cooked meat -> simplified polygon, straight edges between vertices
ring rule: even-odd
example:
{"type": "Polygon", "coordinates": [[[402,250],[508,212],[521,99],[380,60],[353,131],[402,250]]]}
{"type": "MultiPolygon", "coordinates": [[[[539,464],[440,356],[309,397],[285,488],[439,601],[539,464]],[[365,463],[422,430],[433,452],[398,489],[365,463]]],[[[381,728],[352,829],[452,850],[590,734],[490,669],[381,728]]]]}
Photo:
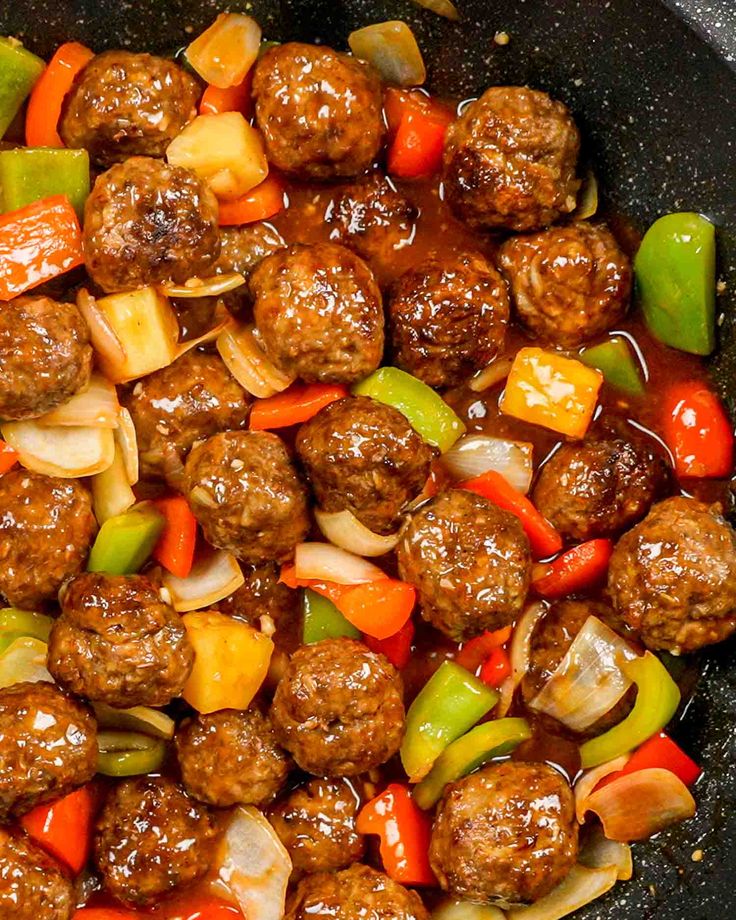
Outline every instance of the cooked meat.
{"type": "Polygon", "coordinates": [[[59,865],[22,833],[0,827],[0,917],[16,920],[71,920],[76,910],[76,898],[73,884],[64,874],[59,865]]]}
{"type": "Polygon", "coordinates": [[[268,562],[257,565],[241,566],[245,580],[243,585],[233,594],[218,603],[217,607],[221,612],[242,620],[252,625],[257,623],[262,616],[267,616],[272,619],[278,631],[290,624],[299,610],[299,594],[279,581],[279,570],[276,564],[268,562]]]}
{"type": "Polygon", "coordinates": [[[246,276],[257,266],[262,259],[287,246],[281,235],[273,226],[265,221],[241,226],[225,227],[220,230],[221,247],[220,254],[211,271],[212,274],[219,274],[237,272],[246,276]]]}

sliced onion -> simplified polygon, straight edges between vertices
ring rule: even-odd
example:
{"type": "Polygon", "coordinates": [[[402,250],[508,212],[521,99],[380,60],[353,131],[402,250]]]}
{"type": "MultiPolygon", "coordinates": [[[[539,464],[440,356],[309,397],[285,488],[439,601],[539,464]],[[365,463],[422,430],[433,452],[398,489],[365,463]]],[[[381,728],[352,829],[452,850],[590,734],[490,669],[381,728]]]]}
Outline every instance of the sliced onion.
{"type": "Polygon", "coordinates": [[[516,489],[524,494],[529,491],[533,474],[533,444],[526,442],[521,442],[483,435],[471,434],[462,437],[441,457],[441,461],[455,478],[459,480],[473,478],[491,470],[498,472],[516,489]]]}
{"type": "Polygon", "coordinates": [[[185,53],[187,61],[203,80],[219,88],[226,88],[240,84],[256,60],[260,51],[261,35],[261,28],[255,20],[248,16],[238,13],[221,13],[212,24],[188,46],[185,53]]]}
{"type": "Polygon", "coordinates": [[[116,445],[120,449],[129,484],[134,486],[139,480],[139,459],[136,430],[131,415],[126,408],[121,407],[119,414],[119,424],[115,434],[116,445]]]}
{"type": "Polygon", "coordinates": [[[346,585],[354,585],[367,583],[387,578],[381,569],[359,556],[340,548],[327,543],[310,542],[298,544],[295,551],[295,575],[298,580],[305,579],[323,581],[346,585]]]}
{"type": "Polygon", "coordinates": [[[512,358],[501,358],[496,360],[479,372],[468,381],[468,388],[475,392],[482,392],[496,385],[506,379],[510,373],[513,362],[512,358]]]}
{"type": "Polygon", "coordinates": [[[46,667],[47,655],[47,644],[36,638],[25,636],[16,639],[5,651],[0,657],[0,690],[21,682],[55,682],[46,667]]]}
{"type": "Polygon", "coordinates": [[[625,754],[613,760],[587,771],[581,775],[575,784],[576,819],[580,824],[584,823],[586,803],[590,795],[599,783],[606,777],[623,769],[630,758],[630,754],[625,754]]]}
{"type": "Polygon", "coordinates": [[[104,363],[110,366],[116,366],[124,364],[126,357],[126,352],[121,342],[104,313],[100,310],[94,297],[86,289],[80,288],[77,297],[77,306],[86,321],[90,331],[90,338],[94,349],[104,363]]]}
{"type": "Polygon", "coordinates": [[[225,307],[223,301],[218,300],[213,319],[213,324],[211,328],[196,338],[186,340],[178,344],[176,356],[177,359],[187,352],[195,348],[208,343],[216,341],[220,334],[226,329],[235,325],[235,320],[225,307]]]}
{"type": "Polygon", "coordinates": [[[139,706],[127,709],[119,709],[111,707],[104,703],[92,702],[99,729],[138,732],[169,741],[174,736],[175,722],[167,715],[159,710],[143,706],[139,706]]]}
{"type": "Polygon", "coordinates": [[[32,421],[5,422],[1,428],[3,437],[18,454],[21,465],[34,472],[62,478],[76,478],[95,475],[107,469],[113,463],[115,452],[114,432],[107,428],[92,428],[46,427],[32,421]]]}
{"type": "Polygon", "coordinates": [[[226,551],[218,550],[204,556],[196,561],[189,575],[183,579],[164,571],[162,577],[164,586],[168,590],[173,608],[179,612],[199,610],[214,604],[235,592],[244,582],[244,577],[236,558],[226,551]]]}
{"type": "Polygon", "coordinates": [[[565,879],[549,894],[529,906],[510,909],[506,912],[507,920],[559,920],[602,896],[614,886],[617,880],[617,869],[612,866],[596,869],[587,868],[581,865],[575,865],[565,879]]]}
{"type": "Polygon", "coordinates": [[[189,279],[182,285],[161,285],[160,289],[165,296],[179,299],[207,297],[217,297],[236,289],[245,283],[245,277],[236,271],[204,278],[194,277],[189,279]]]}
{"type": "Polygon", "coordinates": [[[496,708],[496,716],[500,718],[508,713],[515,692],[529,668],[531,637],[538,620],[544,615],[547,609],[546,605],[540,601],[527,606],[515,627],[512,636],[510,650],[511,675],[502,683],[500,690],[500,698],[496,708]]]}
{"type": "Polygon", "coordinates": [[[587,175],[583,182],[582,188],[579,193],[577,207],[572,217],[577,220],[584,220],[594,216],[598,209],[598,200],[599,200],[597,179],[591,170],[587,175]]]}
{"type": "Polygon", "coordinates": [[[370,63],[378,72],[385,82],[404,87],[418,86],[424,83],[426,78],[426,70],[420,50],[413,32],[404,21],[394,20],[370,25],[352,32],[348,37],[348,43],[354,55],[370,63]]]}
{"type": "Polygon", "coordinates": [[[119,407],[115,386],[100,374],[93,373],[88,388],[74,396],[66,403],[37,419],[38,423],[44,426],[117,428],[119,407]]]}
{"type": "Polygon", "coordinates": [[[223,330],[217,338],[216,346],[219,353],[230,372],[245,390],[257,398],[267,398],[281,392],[293,383],[294,378],[286,376],[274,366],[261,347],[255,336],[253,326],[237,326],[223,330]]]}
{"type": "Polygon", "coordinates": [[[393,550],[397,543],[399,538],[398,532],[387,536],[376,534],[359,521],[350,511],[346,510],[330,513],[315,508],[314,514],[316,521],[323,535],[334,545],[351,553],[361,556],[374,557],[383,555],[393,550]]]}
{"type": "Polygon", "coordinates": [[[627,692],[632,683],[620,666],[638,656],[629,644],[595,616],[589,616],[551,677],[529,704],[532,709],[547,714],[574,731],[582,732],[611,710],[627,692]]]}
{"type": "Polygon", "coordinates": [[[499,908],[491,905],[484,905],[466,901],[454,900],[448,900],[441,903],[431,914],[431,920],[505,920],[505,915],[499,908]]]}
{"type": "Polygon", "coordinates": [[[136,503],[136,498],[131,488],[120,448],[116,443],[114,460],[108,469],[101,472],[91,478],[91,484],[94,514],[100,526],[111,518],[124,513],[136,503]]]}
{"type": "Polygon", "coordinates": [[[450,0],[413,0],[417,5],[450,20],[455,21],[459,19],[459,13],[457,9],[450,0]]]}
{"type": "Polygon", "coordinates": [[[630,846],[624,843],[607,839],[599,826],[595,826],[587,836],[579,854],[579,862],[588,868],[598,869],[611,866],[616,868],[618,880],[625,881],[631,879],[633,875],[633,860],[630,846]]]}

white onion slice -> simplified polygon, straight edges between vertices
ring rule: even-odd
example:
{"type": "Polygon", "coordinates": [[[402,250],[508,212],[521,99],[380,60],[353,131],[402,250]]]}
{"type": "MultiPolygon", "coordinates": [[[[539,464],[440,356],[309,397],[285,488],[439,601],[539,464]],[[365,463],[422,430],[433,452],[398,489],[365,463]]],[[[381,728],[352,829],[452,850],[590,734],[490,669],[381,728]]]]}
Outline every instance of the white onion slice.
{"type": "Polygon", "coordinates": [[[120,449],[129,484],[134,486],[139,480],[139,459],[136,430],[131,416],[127,408],[121,407],[119,413],[119,424],[115,434],[116,444],[120,449]]]}
{"type": "Polygon", "coordinates": [[[404,21],[394,20],[370,25],[352,32],[348,37],[349,47],[355,56],[370,63],[378,72],[385,82],[404,87],[420,86],[426,80],[426,70],[420,50],[413,32],[404,21]]]}
{"type": "Polygon", "coordinates": [[[64,478],[76,478],[95,475],[107,469],[113,463],[115,452],[114,432],[109,428],[71,427],[47,427],[40,425],[35,420],[4,423],[1,428],[3,437],[18,454],[21,465],[27,469],[42,474],[64,478]]]}
{"type": "Polygon", "coordinates": [[[91,486],[94,514],[100,526],[111,518],[124,513],[136,503],[136,498],[130,485],[120,447],[116,443],[113,463],[106,469],[91,478],[91,486]]]}
{"type": "Polygon", "coordinates": [[[578,195],[578,202],[577,207],[572,216],[574,220],[584,220],[592,217],[597,213],[599,196],[597,179],[590,170],[584,180],[578,195]]]}
{"type": "Polygon", "coordinates": [[[64,404],[37,419],[38,424],[45,426],[117,428],[119,407],[115,386],[102,375],[93,372],[88,388],[78,393],[64,404]]]}
{"type": "Polygon", "coordinates": [[[374,557],[383,555],[393,550],[397,543],[399,538],[398,532],[387,536],[376,534],[359,521],[350,511],[346,510],[339,512],[326,512],[315,508],[314,515],[319,528],[326,539],[336,546],[356,555],[366,557],[374,557]]]}
{"type": "Polygon", "coordinates": [[[124,364],[126,360],[126,351],[108,319],[100,309],[94,297],[86,289],[81,288],[77,295],[77,306],[86,321],[90,331],[90,338],[94,349],[104,363],[110,366],[119,366],[124,364]]]}
{"type": "Polygon", "coordinates": [[[484,905],[466,901],[454,900],[449,900],[441,903],[431,914],[431,920],[505,920],[505,915],[499,908],[491,905],[484,905]]]}
{"type": "Polygon", "coordinates": [[[606,777],[623,769],[630,758],[630,754],[626,754],[584,772],[575,784],[574,793],[575,797],[576,819],[581,825],[585,820],[585,810],[588,798],[599,783],[606,777]]]}
{"type": "Polygon", "coordinates": [[[213,318],[214,322],[211,328],[196,338],[187,340],[179,343],[177,347],[176,358],[177,359],[189,351],[195,348],[208,343],[216,341],[220,334],[225,330],[235,325],[235,320],[227,310],[223,302],[219,300],[216,307],[215,314],[213,318]]]}
{"type": "Polygon", "coordinates": [[[27,636],[23,636],[16,639],[0,656],[0,690],[21,682],[38,682],[43,681],[53,683],[54,681],[46,666],[47,656],[47,644],[39,639],[27,636]]]}
{"type": "Polygon", "coordinates": [[[173,737],[176,725],[173,719],[165,713],[159,710],[144,706],[138,706],[126,709],[119,709],[100,702],[92,702],[99,729],[137,732],[165,740],[169,740],[173,737]]]}
{"type": "Polygon", "coordinates": [[[546,605],[540,601],[527,606],[515,627],[512,636],[509,655],[511,667],[511,675],[505,680],[500,689],[500,697],[495,714],[497,718],[501,718],[508,713],[515,692],[527,671],[529,666],[531,636],[538,621],[545,613],[547,609],[546,605]]]}
{"type": "Polygon", "coordinates": [[[167,284],[161,285],[160,290],[167,297],[184,299],[188,298],[211,297],[217,297],[236,289],[246,283],[243,275],[237,272],[231,272],[204,278],[194,277],[187,280],[183,285],[167,284]]]}
{"type": "Polygon", "coordinates": [[[499,383],[506,379],[510,372],[513,362],[512,358],[501,358],[496,360],[473,376],[468,382],[468,388],[475,392],[482,392],[499,383]]]}
{"type": "Polygon", "coordinates": [[[626,881],[631,879],[633,875],[633,862],[631,848],[628,844],[607,839],[599,826],[595,826],[588,835],[580,851],[578,859],[581,864],[588,868],[601,868],[612,866],[617,869],[617,880],[626,881]]]}
{"type": "Polygon", "coordinates": [[[244,584],[244,577],[236,558],[226,551],[218,550],[204,556],[196,561],[187,577],[183,579],[165,571],[162,574],[163,583],[171,598],[171,604],[177,612],[186,612],[203,609],[212,605],[233,593],[244,584]]]}
{"type": "Polygon", "coordinates": [[[216,346],[219,353],[230,372],[245,390],[257,398],[267,398],[281,392],[293,383],[294,378],[286,376],[274,366],[261,347],[255,336],[253,326],[237,326],[224,329],[218,336],[216,346]]]}
{"type": "Polygon", "coordinates": [[[454,21],[459,20],[459,13],[457,9],[450,0],[413,0],[417,5],[448,19],[454,21]]]}
{"type": "Polygon", "coordinates": [[[533,473],[533,444],[526,442],[521,442],[477,434],[470,434],[462,437],[441,457],[441,461],[453,477],[459,480],[470,479],[492,470],[502,475],[512,486],[523,494],[527,493],[531,484],[533,473]]]}
{"type": "Polygon", "coordinates": [[[308,542],[297,545],[295,552],[295,575],[298,580],[305,579],[323,581],[346,585],[356,585],[376,581],[387,577],[381,569],[359,556],[328,543],[308,542]]]}
{"type": "Polygon", "coordinates": [[[560,920],[608,892],[616,883],[618,873],[616,867],[611,866],[595,869],[587,868],[581,865],[574,865],[567,877],[552,892],[531,905],[512,909],[506,912],[507,920],[560,920]]]}

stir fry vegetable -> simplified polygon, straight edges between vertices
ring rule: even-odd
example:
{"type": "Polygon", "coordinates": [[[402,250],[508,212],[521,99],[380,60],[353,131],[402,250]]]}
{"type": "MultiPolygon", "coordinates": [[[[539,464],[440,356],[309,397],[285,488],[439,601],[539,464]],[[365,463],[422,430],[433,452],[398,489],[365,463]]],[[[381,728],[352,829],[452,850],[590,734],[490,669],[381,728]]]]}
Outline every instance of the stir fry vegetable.
{"type": "Polygon", "coordinates": [[[599,784],[599,788],[620,776],[646,769],[657,768],[670,770],[688,787],[692,786],[702,774],[702,770],[664,731],[655,734],[637,749],[629,758],[626,764],[621,770],[609,775],[599,784]]]}
{"type": "Polygon", "coordinates": [[[242,81],[232,86],[225,88],[221,88],[211,84],[207,86],[200,101],[199,114],[219,114],[230,111],[237,111],[248,118],[251,108],[252,74],[250,70],[242,81]]]}
{"type": "Polygon", "coordinates": [[[21,465],[27,469],[46,475],[70,479],[95,475],[109,468],[115,457],[115,439],[112,429],[96,427],[47,426],[36,420],[1,423],[0,430],[6,440],[16,452],[21,465]]]}
{"type": "Polygon", "coordinates": [[[249,419],[249,428],[256,430],[260,430],[287,427],[305,422],[327,405],[348,395],[347,389],[341,385],[323,384],[311,384],[309,385],[294,385],[283,392],[266,399],[259,399],[254,402],[249,419]]]}
{"type": "Polygon", "coordinates": [[[130,484],[121,449],[116,441],[113,461],[108,468],[91,477],[91,486],[95,516],[100,526],[112,518],[123,514],[135,505],[136,498],[130,484]]]}
{"type": "Polygon", "coordinates": [[[303,621],[302,640],[304,644],[311,644],[327,638],[335,638],[344,637],[356,639],[360,638],[360,631],[350,623],[329,599],[307,588],[303,591],[302,605],[303,621]]]}
{"type": "Polygon", "coordinates": [[[52,856],[69,869],[74,876],[78,875],[87,863],[91,849],[94,815],[95,796],[91,787],[86,785],[50,803],[37,806],[23,816],[20,821],[22,827],[31,838],[52,856]]]}
{"type": "Polygon", "coordinates": [[[164,527],[153,550],[152,556],[170,572],[178,578],[184,579],[189,576],[193,564],[196,545],[197,522],[184,496],[171,496],[154,501],[154,506],[164,518],[164,527]]]}
{"type": "Polygon", "coordinates": [[[124,514],[108,519],[101,527],[91,551],[88,563],[88,571],[117,575],[132,574],[137,573],[151,555],[165,525],[165,520],[161,513],[151,504],[145,504],[132,509],[124,514]]]}
{"type": "Polygon", "coordinates": [[[47,643],[53,622],[52,618],[41,613],[13,608],[0,609],[0,653],[4,652],[15,640],[21,637],[31,637],[47,643]]]}
{"type": "Polygon", "coordinates": [[[504,477],[514,489],[525,495],[529,490],[533,475],[533,446],[529,443],[513,441],[489,436],[468,434],[462,437],[442,456],[442,463],[455,478],[462,480],[472,479],[490,471],[494,471],[504,477]]]}
{"type": "Polygon", "coordinates": [[[93,707],[99,728],[141,733],[165,740],[171,740],[175,730],[175,724],[172,718],[162,711],[144,706],[138,706],[127,709],[117,709],[103,703],[95,702],[93,707]]]}
{"type": "Polygon", "coordinates": [[[415,631],[414,624],[410,618],[398,632],[384,639],[378,639],[363,633],[363,641],[370,650],[384,655],[397,669],[401,670],[409,663],[415,631]]]}
{"type": "Polygon", "coordinates": [[[399,539],[398,531],[390,535],[377,534],[367,528],[347,509],[337,512],[325,512],[318,508],[314,512],[316,522],[321,532],[332,544],[353,554],[366,557],[374,557],[381,556],[393,550],[399,539]]]}
{"type": "Polygon", "coordinates": [[[237,591],[244,584],[244,577],[238,562],[231,554],[221,550],[204,553],[196,559],[187,577],[181,578],[169,572],[163,572],[163,582],[171,597],[171,602],[175,610],[182,612],[197,610],[213,605],[237,591]]]}
{"type": "Polygon", "coordinates": [[[12,469],[17,464],[19,457],[17,452],[8,444],[4,441],[0,440],[0,476],[12,469]]]}
{"type": "Polygon", "coordinates": [[[480,635],[465,642],[455,658],[456,663],[475,674],[487,658],[498,648],[504,645],[509,641],[512,631],[510,626],[494,631],[486,631],[480,635]]]}
{"type": "Polygon", "coordinates": [[[586,365],[600,371],[603,375],[605,382],[611,386],[631,396],[642,396],[644,392],[644,385],[638,363],[632,355],[630,347],[624,336],[613,336],[606,342],[583,349],[579,356],[580,361],[586,365]]]}
{"type": "Polygon", "coordinates": [[[65,146],[58,132],[58,124],[64,99],[71,88],[76,76],[94,56],[91,50],[76,42],[70,42],[61,45],[54,54],[39,80],[35,84],[28,105],[25,128],[26,144],[30,147],[40,147],[59,148],[65,146]]]}
{"type": "Polygon", "coordinates": [[[285,207],[285,194],[282,182],[271,172],[261,183],[241,197],[234,200],[220,201],[219,212],[219,225],[224,226],[230,226],[241,225],[270,219],[285,207]]]}
{"type": "Polygon", "coordinates": [[[0,36],[0,138],[2,138],[34,85],[44,70],[44,61],[24,48],[21,43],[14,39],[0,36]]]}
{"type": "Polygon", "coordinates": [[[670,386],[664,394],[663,405],[663,436],[674,458],[676,472],[680,477],[721,478],[729,476],[733,467],[734,445],[733,425],[717,395],[704,383],[697,381],[685,381],[670,386]]]}
{"type": "Polygon", "coordinates": [[[166,744],[162,739],[135,732],[101,731],[97,737],[99,750],[97,768],[98,773],[113,777],[124,777],[151,773],[161,769],[166,753],[166,744]]]}
{"type": "Polygon", "coordinates": [[[389,173],[399,178],[410,179],[431,175],[440,169],[445,134],[455,115],[444,107],[427,99],[425,95],[388,89],[385,99],[385,110],[390,132],[393,136],[388,150],[387,163],[389,173]]]}
{"type": "Polygon", "coordinates": [[[0,151],[0,209],[4,212],[16,210],[39,200],[58,195],[66,196],[81,219],[85,201],[90,191],[90,174],[89,157],[86,150],[49,149],[45,148],[19,148],[0,151]]]}
{"type": "Polygon", "coordinates": [[[192,42],[186,49],[186,59],[203,80],[216,87],[223,89],[235,86],[241,83],[258,57],[261,40],[261,29],[257,22],[250,17],[237,13],[222,13],[216,18],[215,22],[192,42]]]}
{"type": "Polygon", "coordinates": [[[424,83],[426,76],[426,70],[418,44],[411,30],[404,21],[388,21],[370,25],[350,33],[348,43],[353,54],[369,62],[381,75],[385,81],[402,87],[418,86],[424,83]]]}
{"type": "Polygon", "coordinates": [[[47,656],[47,646],[46,642],[34,637],[25,635],[14,639],[0,656],[0,690],[9,687],[17,683],[26,682],[32,683],[42,681],[53,683],[53,679],[46,666],[47,656]]]}
{"type": "Polygon", "coordinates": [[[551,563],[537,566],[533,573],[532,587],[541,598],[554,599],[596,588],[605,578],[613,548],[613,541],[601,538],[585,542],[565,552],[551,563]]]}

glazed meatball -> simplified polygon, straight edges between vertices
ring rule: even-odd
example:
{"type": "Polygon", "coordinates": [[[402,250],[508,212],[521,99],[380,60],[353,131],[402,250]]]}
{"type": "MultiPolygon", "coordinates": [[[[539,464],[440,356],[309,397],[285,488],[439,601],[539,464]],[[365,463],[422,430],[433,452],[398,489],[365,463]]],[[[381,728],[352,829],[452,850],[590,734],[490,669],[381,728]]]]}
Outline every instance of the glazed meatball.
{"type": "Polygon", "coordinates": [[[213,274],[236,272],[246,276],[256,267],[263,258],[276,252],[286,246],[281,234],[269,223],[260,222],[236,227],[225,227],[220,230],[221,247],[220,254],[212,270],[213,274]]]}
{"type": "Polygon", "coordinates": [[[250,804],[263,807],[277,796],[286,781],[290,766],[289,758],[277,744],[270,719],[255,709],[240,711],[230,709],[196,716],[183,724],[177,732],[175,743],[184,786],[191,796],[213,806],[226,807],[236,804],[250,804]]]}
{"type": "Polygon", "coordinates": [[[264,616],[269,617],[279,630],[293,620],[299,609],[298,593],[279,581],[279,568],[272,561],[257,565],[241,566],[245,581],[243,585],[227,598],[219,602],[217,606],[220,612],[254,625],[264,616]]]}
{"type": "Polygon", "coordinates": [[[388,305],[391,339],[396,364],[434,388],[458,385],[491,362],[503,346],[510,309],[506,284],[497,271],[479,253],[465,253],[449,256],[434,255],[404,274],[391,289],[388,305]]]}
{"type": "Polygon", "coordinates": [[[47,668],[58,682],[74,693],[119,708],[128,708],[139,705],[161,706],[180,696],[193,665],[194,653],[179,615],[163,601],[149,579],[142,575],[121,576],[98,573],[83,573],[67,583],[61,593],[61,616],[54,622],[49,639],[47,668]]]}
{"type": "Polygon", "coordinates": [[[369,651],[362,643],[348,639],[328,639],[301,648],[295,652],[276,690],[271,711],[271,715],[279,743],[292,754],[298,766],[307,772],[324,776],[353,776],[385,763],[399,749],[404,733],[403,687],[400,675],[383,655],[369,651]]]}
{"type": "Polygon", "coordinates": [[[184,462],[193,445],[219,432],[243,428],[247,423],[251,398],[231,375],[218,355],[191,350],[170,365],[140,380],[120,398],[130,412],[136,431],[141,470],[143,477],[164,478],[174,488],[182,488],[184,462]]]}
{"type": "Polygon", "coordinates": [[[455,897],[484,902],[500,899],[509,903],[531,903],[547,894],[565,878],[576,862],[578,847],[578,835],[573,792],[563,776],[547,764],[509,761],[487,767],[449,786],[441,803],[433,826],[430,848],[430,863],[441,887],[455,897]]]}
{"type": "Polygon", "coordinates": [[[0,592],[12,606],[31,610],[46,601],[54,600],[63,581],[82,570],[97,529],[90,494],[82,484],[75,480],[54,478],[22,469],[14,469],[0,477],[0,592]]]}
{"type": "Polygon", "coordinates": [[[76,910],[76,895],[72,884],[63,873],[59,865],[22,833],[0,828],[0,917],[16,920],[71,920],[76,910]]]}
{"type": "Polygon", "coordinates": [[[471,226],[491,229],[500,228],[525,232],[544,228],[574,210],[579,183],[575,176],[580,143],[579,132],[567,108],[541,91],[522,87],[501,86],[488,89],[479,99],[466,107],[462,115],[449,128],[446,136],[443,163],[443,176],[446,199],[457,215],[471,226]]]}
{"type": "Polygon", "coordinates": [[[246,563],[257,564],[269,561],[282,561],[292,554],[295,546],[305,538],[309,528],[308,504],[306,492],[283,442],[276,434],[263,431],[224,432],[213,436],[192,451],[184,467],[190,504],[208,542],[235,555],[246,563]]]}
{"type": "Polygon", "coordinates": [[[345,778],[325,779],[315,778],[296,789],[274,807],[269,816],[270,822],[289,853],[296,873],[330,872],[345,868],[362,859],[364,852],[364,841],[356,827],[357,816],[361,806],[361,799],[352,783],[345,778]]]}
{"type": "Polygon", "coordinates": [[[370,66],[356,58],[322,47],[294,42],[275,46],[261,57],[254,68],[253,89],[256,123],[263,135],[269,162],[285,172],[302,179],[320,180],[357,176],[366,171],[377,156],[383,140],[382,91],[379,77],[370,66]]]}
{"type": "Polygon", "coordinates": [[[384,342],[383,315],[380,292],[372,272],[362,260],[348,249],[335,244],[302,245],[297,244],[263,259],[250,276],[249,287],[253,301],[255,322],[265,351],[274,364],[285,374],[302,378],[305,382],[352,383],[361,380],[377,368],[381,360],[384,342]]]}
{"type": "Polygon", "coordinates": [[[429,920],[429,915],[417,893],[402,886],[383,873],[360,864],[355,864],[346,870],[335,873],[325,872],[311,875],[302,880],[287,902],[285,920],[309,920],[316,917],[330,917],[336,920],[429,920]]]}
{"type": "Polygon", "coordinates": [[[94,858],[107,890],[112,897],[128,905],[141,907],[149,905],[168,893],[185,887],[204,875],[210,865],[216,834],[214,819],[207,807],[189,798],[181,787],[168,778],[144,776],[122,781],[112,788],[96,824],[94,843],[94,858]]]}
{"type": "Polygon", "coordinates": [[[87,326],[75,304],[57,302],[45,296],[22,296],[0,304],[0,417],[6,421],[36,418],[61,405],[88,386],[92,367],[92,353],[87,326]]]}
{"type": "Polygon", "coordinates": [[[644,520],[620,539],[612,556],[609,569],[609,591],[617,612],[630,627],[639,632],[643,642],[651,649],[663,649],[676,654],[694,651],[704,646],[724,640],[736,631],[736,533],[720,514],[720,505],[709,506],[687,497],[674,497],[655,505],[644,520]]]}
{"type": "Polygon", "coordinates": [[[61,137],[67,147],[87,149],[93,162],[98,166],[107,167],[134,155],[163,157],[169,144],[196,115],[196,105],[200,92],[196,80],[172,61],[146,54],[112,50],[96,55],[79,74],[65,102],[59,126],[61,137]]]}
{"type": "Polygon", "coordinates": [[[327,406],[301,427],[297,439],[297,451],[321,508],[330,513],[349,509],[368,529],[381,533],[389,533],[396,529],[401,509],[422,491],[430,472],[432,450],[413,429],[403,414],[393,408],[366,397],[357,396],[341,399],[327,406]]]}
{"type": "Polygon", "coordinates": [[[606,226],[578,222],[531,235],[512,237],[499,249],[499,264],[510,284],[517,317],[533,336],[562,347],[574,347],[605,332],[622,319],[627,309],[631,290],[631,271],[629,261],[606,226]]]}
{"type": "Polygon", "coordinates": [[[74,700],[50,683],[43,682],[33,683],[21,682],[0,690],[0,823],[22,815],[38,804],[60,798],[90,780],[97,771],[97,736],[95,720],[87,707],[74,700]]]}
{"type": "Polygon", "coordinates": [[[642,443],[615,438],[564,444],[541,469],[533,494],[534,505],[565,538],[578,541],[615,535],[643,518],[667,481],[665,463],[642,443]]]}
{"type": "Polygon", "coordinates": [[[514,622],[521,612],[529,587],[531,572],[531,560],[528,540],[517,518],[470,491],[455,489],[438,495],[415,513],[402,533],[397,549],[400,577],[416,587],[423,618],[455,641],[464,641],[486,630],[496,630],[514,622]]]}
{"type": "Polygon", "coordinates": [[[133,290],[146,285],[167,282],[183,283],[193,276],[206,274],[220,253],[217,200],[207,183],[190,170],[146,157],[131,157],[99,176],[85,205],[84,244],[87,270],[91,278],[106,292],[133,290]]]}

